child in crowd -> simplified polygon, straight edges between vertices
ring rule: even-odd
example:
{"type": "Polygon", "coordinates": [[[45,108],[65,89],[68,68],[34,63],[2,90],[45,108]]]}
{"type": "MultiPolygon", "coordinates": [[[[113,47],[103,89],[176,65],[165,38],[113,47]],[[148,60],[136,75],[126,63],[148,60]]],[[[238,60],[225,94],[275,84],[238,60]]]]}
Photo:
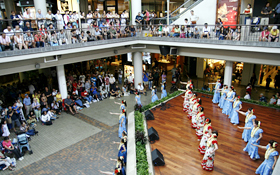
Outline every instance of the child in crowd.
{"type": "Polygon", "coordinates": [[[274,95],[272,95],[272,99],[271,97],[269,104],[276,104],[276,100],[274,95]]]}
{"type": "Polygon", "coordinates": [[[105,88],[104,86],[101,91],[102,97],[104,99],[106,99],[108,95],[108,93],[106,89],[105,88]]]}
{"type": "Polygon", "coordinates": [[[250,95],[248,91],[246,91],[246,96],[245,94],[244,99],[250,99],[250,95]]]}

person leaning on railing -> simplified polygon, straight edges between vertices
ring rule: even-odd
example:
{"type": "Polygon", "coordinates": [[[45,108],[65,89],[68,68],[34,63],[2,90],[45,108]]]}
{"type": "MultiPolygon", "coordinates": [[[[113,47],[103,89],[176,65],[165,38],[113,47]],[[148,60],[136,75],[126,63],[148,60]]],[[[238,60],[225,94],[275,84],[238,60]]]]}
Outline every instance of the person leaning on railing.
{"type": "Polygon", "coordinates": [[[1,51],[5,51],[7,49],[13,50],[13,46],[11,42],[10,37],[7,37],[5,33],[3,33],[0,37],[0,41],[1,51]]]}
{"type": "Polygon", "coordinates": [[[66,35],[63,29],[62,28],[58,34],[57,33],[57,37],[59,44],[60,45],[67,44],[68,42],[66,35]]]}
{"type": "Polygon", "coordinates": [[[277,26],[273,26],[270,32],[270,33],[269,37],[268,42],[278,42],[279,38],[279,29],[277,29],[277,26]]]}
{"type": "Polygon", "coordinates": [[[16,32],[16,34],[14,38],[15,43],[15,47],[19,49],[20,50],[22,50],[24,47],[24,49],[28,49],[28,48],[24,41],[23,37],[20,32],[16,32]]]}
{"type": "Polygon", "coordinates": [[[41,35],[43,34],[39,31],[38,30],[34,36],[34,40],[37,48],[41,47],[39,46],[44,47],[45,46],[45,42],[44,39],[45,41],[44,35],[41,35]]]}
{"type": "Polygon", "coordinates": [[[26,44],[28,48],[35,48],[35,43],[33,35],[32,36],[31,31],[27,31],[25,35],[24,34],[24,38],[25,46],[26,44]]]}

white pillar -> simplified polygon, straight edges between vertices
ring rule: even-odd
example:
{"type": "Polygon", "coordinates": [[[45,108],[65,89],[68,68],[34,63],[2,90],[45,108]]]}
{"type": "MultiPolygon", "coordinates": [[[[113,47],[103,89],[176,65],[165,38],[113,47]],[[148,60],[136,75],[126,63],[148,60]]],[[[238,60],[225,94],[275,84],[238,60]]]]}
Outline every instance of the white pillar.
{"type": "Polygon", "coordinates": [[[47,11],[46,0],[34,0],[34,4],[36,11],[36,12],[40,9],[42,14],[45,16],[47,13],[47,11]]]}
{"type": "Polygon", "coordinates": [[[206,61],[205,63],[204,58],[197,58],[196,71],[197,78],[203,78],[204,74],[204,71],[206,67],[206,61]]]}
{"type": "Polygon", "coordinates": [[[57,76],[59,88],[59,90],[62,96],[62,100],[63,99],[67,98],[67,89],[66,80],[65,76],[64,65],[60,65],[56,67],[57,71],[57,76]]]}
{"type": "Polygon", "coordinates": [[[143,68],[142,63],[143,65],[142,60],[142,53],[140,52],[135,52],[133,53],[133,57],[134,73],[134,84],[136,89],[138,85],[138,83],[143,83],[143,70],[142,66],[143,68]]]}
{"type": "Polygon", "coordinates": [[[224,84],[229,86],[229,87],[231,86],[232,78],[232,72],[233,62],[231,61],[226,61],[225,69],[224,74],[224,84]]]}
{"type": "Polygon", "coordinates": [[[142,4],[141,0],[131,0],[131,15],[132,15],[131,17],[132,21],[132,25],[136,25],[135,21],[135,17],[137,16],[140,11],[141,14],[142,10],[142,4]]]}
{"type": "Polygon", "coordinates": [[[242,74],[241,85],[248,85],[246,84],[250,83],[250,79],[253,73],[254,65],[255,64],[248,63],[244,63],[243,68],[242,74]]]}

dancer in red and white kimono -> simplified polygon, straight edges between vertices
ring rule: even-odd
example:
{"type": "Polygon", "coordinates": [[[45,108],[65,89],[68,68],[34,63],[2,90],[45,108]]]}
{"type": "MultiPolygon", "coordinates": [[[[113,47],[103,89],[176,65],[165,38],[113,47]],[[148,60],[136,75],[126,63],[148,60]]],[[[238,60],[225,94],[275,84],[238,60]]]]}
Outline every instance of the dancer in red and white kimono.
{"type": "Polygon", "coordinates": [[[194,103],[192,109],[189,110],[188,117],[190,119],[192,119],[192,117],[195,117],[198,112],[198,107],[202,106],[201,105],[201,100],[199,97],[194,103]]]}
{"type": "Polygon", "coordinates": [[[180,91],[185,91],[185,95],[181,97],[184,98],[183,106],[183,110],[184,112],[188,112],[189,108],[189,103],[188,103],[190,99],[190,97],[191,99],[193,95],[192,90],[191,88],[186,89],[188,90],[178,89],[180,91]]]}
{"type": "MultiPolygon", "coordinates": [[[[203,129],[203,132],[201,133],[202,137],[200,141],[200,146],[199,144],[198,150],[199,150],[201,154],[205,154],[207,143],[208,140],[211,136],[212,132],[211,119],[207,118],[206,117],[205,122],[203,129]]],[[[201,126],[203,125],[198,125],[201,126]]]]}
{"type": "Polygon", "coordinates": [[[192,80],[191,79],[187,82],[180,82],[180,84],[185,84],[186,85],[186,89],[188,89],[190,87],[192,90],[193,88],[192,80]]]}
{"type": "MultiPolygon", "coordinates": [[[[194,117],[192,117],[192,128],[197,129],[197,124],[199,124],[203,125],[204,123],[205,116],[203,110],[204,112],[204,108],[200,106],[199,108],[198,106],[198,112],[196,116],[194,117]]],[[[201,130],[200,127],[199,128],[198,126],[199,130],[201,130]]],[[[202,130],[203,132],[203,127],[202,130]]]]}
{"type": "Polygon", "coordinates": [[[194,103],[197,102],[197,94],[195,93],[194,92],[191,98],[190,98],[188,103],[189,107],[188,111],[192,110],[193,108],[194,103]]]}
{"type": "Polygon", "coordinates": [[[206,145],[207,147],[202,161],[201,165],[204,170],[211,171],[214,169],[214,161],[215,153],[218,148],[218,143],[217,141],[218,133],[217,131],[213,131],[211,136],[207,141],[207,145],[206,145]]]}

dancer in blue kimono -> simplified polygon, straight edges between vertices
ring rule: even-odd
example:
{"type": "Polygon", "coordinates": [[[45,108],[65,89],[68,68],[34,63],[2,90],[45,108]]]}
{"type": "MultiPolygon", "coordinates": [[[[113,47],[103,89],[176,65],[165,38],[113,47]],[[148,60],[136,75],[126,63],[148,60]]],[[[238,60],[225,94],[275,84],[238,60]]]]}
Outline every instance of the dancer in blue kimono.
{"type": "Polygon", "coordinates": [[[152,103],[158,100],[158,95],[157,97],[156,90],[157,92],[156,86],[153,86],[152,90],[151,94],[152,92],[152,96],[151,101],[152,103]]]}
{"type": "MultiPolygon", "coordinates": [[[[246,116],[245,121],[245,125],[244,127],[252,128],[250,127],[252,127],[254,122],[255,122],[256,116],[252,114],[254,114],[254,110],[253,108],[249,108],[247,112],[246,113],[241,111],[236,111],[239,113],[246,116]]],[[[243,131],[242,135],[242,139],[246,142],[248,142],[251,137],[251,129],[247,129],[243,131]]]]}
{"type": "Polygon", "coordinates": [[[162,84],[161,88],[162,92],[161,95],[161,99],[167,96],[166,87],[166,82],[165,80],[162,84]]]}
{"type": "Polygon", "coordinates": [[[215,88],[214,95],[212,101],[214,104],[219,103],[220,97],[220,89],[221,85],[220,80],[219,78],[216,83],[208,83],[211,84],[215,84],[214,90],[215,88]]]}
{"type": "MultiPolygon", "coordinates": [[[[110,158],[111,161],[116,161],[116,169],[118,170],[115,170],[115,173],[118,173],[120,170],[121,174],[120,172],[121,175],[126,175],[125,171],[125,167],[124,158],[123,156],[118,156],[118,159],[114,159],[110,158]]],[[[100,171],[98,171],[104,174],[107,174],[106,172],[100,171]]],[[[113,173],[109,172],[108,173],[110,175],[113,173]]]]}
{"type": "Polygon", "coordinates": [[[276,150],[276,148],[278,145],[276,141],[272,140],[270,140],[268,145],[266,146],[256,145],[252,144],[262,149],[266,149],[265,155],[265,159],[263,163],[258,167],[255,173],[257,174],[264,175],[271,175],[275,167],[276,161],[277,161],[277,157],[279,154],[276,150]]]}
{"type": "Polygon", "coordinates": [[[117,113],[114,113],[110,112],[110,114],[115,115],[119,115],[119,127],[118,134],[119,138],[122,138],[122,135],[123,131],[126,131],[126,110],[124,109],[121,114],[117,113]]]}
{"type": "Polygon", "coordinates": [[[225,84],[221,92],[221,98],[220,98],[218,106],[221,108],[223,108],[226,96],[229,91],[228,88],[227,84],[226,86],[225,84]]]}
{"type": "Polygon", "coordinates": [[[232,109],[232,104],[235,97],[234,87],[232,86],[231,86],[228,93],[227,94],[227,98],[226,96],[222,112],[223,113],[227,115],[229,115],[232,109]]]}
{"type": "Polygon", "coordinates": [[[141,95],[140,97],[139,92],[134,93],[136,94],[135,98],[136,102],[138,105],[138,106],[142,106],[141,101],[141,95]]]}
{"type": "Polygon", "coordinates": [[[239,111],[242,107],[242,102],[240,100],[240,96],[236,97],[235,98],[235,99],[233,103],[233,108],[229,116],[230,120],[230,122],[234,124],[235,125],[239,124],[239,113],[236,111],[239,111]]]}
{"type": "Polygon", "coordinates": [[[260,128],[261,122],[256,120],[255,121],[252,127],[237,127],[240,129],[245,129],[243,130],[250,129],[251,129],[251,137],[248,142],[246,146],[243,150],[243,151],[247,152],[251,159],[255,160],[260,158],[259,154],[258,153],[258,147],[251,144],[259,145],[260,144],[260,140],[262,137],[263,130],[260,128]]]}
{"type": "Polygon", "coordinates": [[[116,104],[120,105],[120,111],[122,114],[122,110],[126,109],[124,108],[127,107],[127,104],[125,100],[122,100],[122,103],[114,102],[116,104]]]}

